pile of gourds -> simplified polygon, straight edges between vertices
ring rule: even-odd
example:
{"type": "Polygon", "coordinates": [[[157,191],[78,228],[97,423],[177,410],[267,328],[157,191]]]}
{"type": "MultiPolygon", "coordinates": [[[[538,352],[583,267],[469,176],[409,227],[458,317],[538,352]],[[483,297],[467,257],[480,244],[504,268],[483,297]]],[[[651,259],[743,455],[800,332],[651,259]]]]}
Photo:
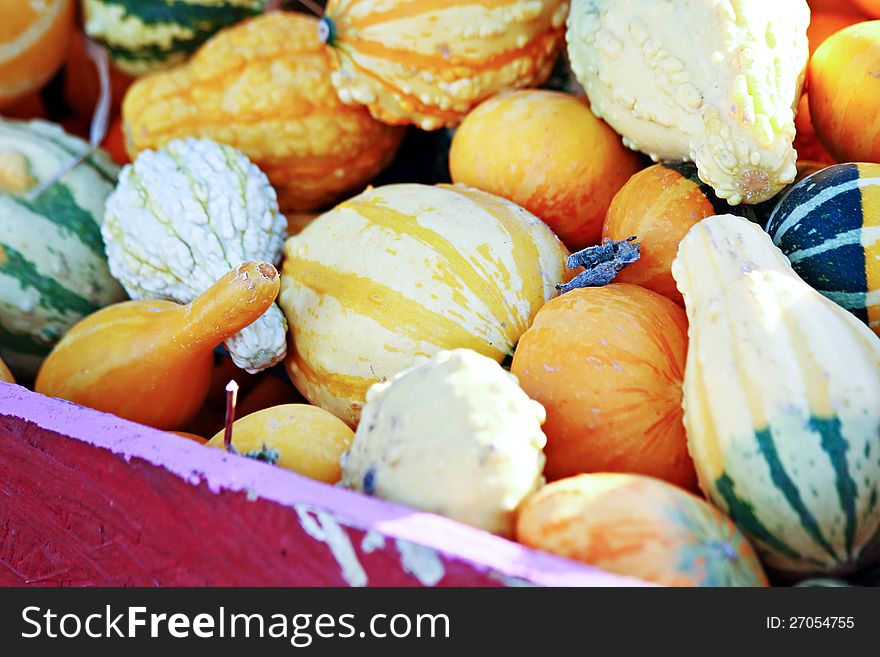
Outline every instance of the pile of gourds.
{"type": "Polygon", "coordinates": [[[834,577],[865,584],[880,558],[880,39],[880,3],[864,0],[826,5],[801,1],[524,0],[435,2],[330,0],[319,18],[299,4],[244,0],[25,2],[0,2],[0,310],[0,379],[142,423],[318,479],[440,514],[606,570],[672,586],[762,585],[834,577]],[[85,36],[104,46],[112,64],[93,70],[85,36]],[[234,425],[226,412],[230,378],[241,383],[234,425]],[[97,149],[94,120],[109,108],[110,127],[97,149]]]}

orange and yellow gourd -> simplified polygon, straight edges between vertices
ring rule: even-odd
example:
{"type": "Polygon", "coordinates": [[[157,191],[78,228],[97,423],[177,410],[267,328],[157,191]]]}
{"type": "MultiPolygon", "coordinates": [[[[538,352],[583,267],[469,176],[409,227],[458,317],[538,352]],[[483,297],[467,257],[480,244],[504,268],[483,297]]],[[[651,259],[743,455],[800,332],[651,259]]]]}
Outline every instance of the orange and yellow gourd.
{"type": "Polygon", "coordinates": [[[402,130],[375,121],[364,108],[347,106],[338,99],[330,78],[330,60],[317,36],[318,22],[315,18],[289,12],[272,12],[222,31],[199,49],[187,64],[139,79],[130,89],[122,105],[127,150],[132,159],[142,150],[158,148],[174,138],[208,137],[241,150],[267,174],[276,190],[283,214],[319,208],[361,188],[391,161],[403,135],[402,130]]]}

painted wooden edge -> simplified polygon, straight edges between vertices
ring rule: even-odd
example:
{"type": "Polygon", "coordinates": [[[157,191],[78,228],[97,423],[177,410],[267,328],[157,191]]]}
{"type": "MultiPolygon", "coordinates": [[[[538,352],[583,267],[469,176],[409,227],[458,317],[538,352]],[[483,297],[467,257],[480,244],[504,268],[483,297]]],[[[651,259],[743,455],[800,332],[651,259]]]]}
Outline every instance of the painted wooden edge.
{"type": "Polygon", "coordinates": [[[429,549],[451,558],[471,563],[476,569],[496,573],[500,582],[507,584],[528,583],[546,586],[647,586],[643,581],[611,574],[596,568],[529,549],[516,543],[449,519],[311,480],[286,470],[203,446],[189,440],[62,400],[38,394],[16,385],[0,383],[0,415],[24,420],[42,428],[111,452],[127,460],[137,458],[159,467],[194,485],[206,485],[213,492],[243,492],[253,499],[260,498],[294,509],[303,528],[314,539],[326,543],[336,557],[331,535],[337,523],[365,532],[378,543],[388,539],[429,549]]]}

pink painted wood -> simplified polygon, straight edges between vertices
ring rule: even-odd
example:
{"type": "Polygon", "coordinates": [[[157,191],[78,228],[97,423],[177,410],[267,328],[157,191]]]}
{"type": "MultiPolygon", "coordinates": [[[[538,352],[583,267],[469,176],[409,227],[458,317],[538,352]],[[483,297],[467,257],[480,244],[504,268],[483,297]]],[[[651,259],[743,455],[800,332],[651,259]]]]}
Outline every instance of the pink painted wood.
{"type": "Polygon", "coordinates": [[[413,585],[496,586],[527,584],[567,586],[625,586],[645,584],[521,547],[515,543],[453,521],[321,483],[269,465],[201,446],[195,442],[0,382],[0,585],[357,586],[408,586],[413,585]]]}

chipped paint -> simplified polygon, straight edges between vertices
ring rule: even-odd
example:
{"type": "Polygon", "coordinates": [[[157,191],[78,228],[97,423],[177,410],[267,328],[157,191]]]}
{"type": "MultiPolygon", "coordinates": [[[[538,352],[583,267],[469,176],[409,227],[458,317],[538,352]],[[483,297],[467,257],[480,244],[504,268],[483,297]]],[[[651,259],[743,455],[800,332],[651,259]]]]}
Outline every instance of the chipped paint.
{"type": "Polygon", "coordinates": [[[331,514],[303,505],[295,505],[295,509],[299,518],[302,528],[313,538],[327,545],[340,567],[342,576],[351,587],[362,587],[367,585],[368,579],[355,551],[347,531],[339,524],[331,514]]]}
{"type": "Polygon", "coordinates": [[[361,549],[365,554],[369,554],[378,549],[384,548],[385,544],[385,536],[382,534],[373,530],[366,532],[361,542],[361,549]]]}
{"type": "Polygon", "coordinates": [[[405,572],[411,574],[424,586],[434,586],[442,580],[445,575],[445,571],[442,561],[434,550],[421,545],[397,539],[396,545],[401,557],[401,564],[405,572]]]}

